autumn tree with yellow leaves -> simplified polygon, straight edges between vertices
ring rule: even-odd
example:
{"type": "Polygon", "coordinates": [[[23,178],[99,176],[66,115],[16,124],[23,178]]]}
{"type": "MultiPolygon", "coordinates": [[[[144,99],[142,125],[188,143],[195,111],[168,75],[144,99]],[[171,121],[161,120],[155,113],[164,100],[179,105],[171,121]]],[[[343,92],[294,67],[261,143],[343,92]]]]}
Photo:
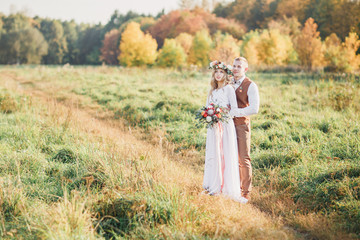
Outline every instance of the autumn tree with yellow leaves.
{"type": "Polygon", "coordinates": [[[289,35],[283,34],[277,29],[266,29],[262,31],[256,30],[252,31],[244,36],[243,45],[242,43],[243,54],[248,60],[250,64],[258,65],[275,66],[275,65],[282,66],[292,63],[295,63],[297,60],[297,55],[294,49],[292,41],[289,35]]]}
{"type": "Polygon", "coordinates": [[[258,51],[258,57],[261,62],[267,65],[272,66],[276,65],[280,66],[284,66],[293,63],[297,60],[297,55],[294,49],[292,41],[289,35],[281,34],[279,30],[272,29],[270,30],[264,30],[260,36],[260,40],[257,51],[258,51]]]}
{"type": "Polygon", "coordinates": [[[175,41],[181,45],[185,51],[186,54],[188,55],[190,51],[192,44],[194,36],[193,36],[189,34],[184,32],[184,33],[179,34],[175,39],[175,41]]]}
{"type": "Polygon", "coordinates": [[[324,60],[324,56],[322,43],[320,37],[320,32],[317,31],[317,24],[315,23],[313,18],[309,18],[305,23],[305,25],[302,30],[300,34],[296,37],[295,41],[295,47],[298,54],[301,65],[305,66],[309,70],[319,67],[323,66],[324,60]]]}
{"type": "Polygon", "coordinates": [[[356,54],[358,49],[360,46],[360,41],[358,36],[355,32],[350,32],[348,36],[346,37],[344,42],[342,43],[339,37],[334,33],[333,33],[325,39],[325,58],[327,66],[327,70],[331,71],[348,72],[353,72],[360,69],[360,55],[356,54]]]}
{"type": "Polygon", "coordinates": [[[150,65],[154,63],[157,57],[157,44],[156,40],[152,38],[150,34],[145,34],[141,31],[139,23],[132,22],[128,24],[128,25],[124,31],[121,36],[119,60],[120,64],[127,66],[135,66],[150,65]]]}
{"type": "Polygon", "coordinates": [[[330,34],[325,40],[325,47],[324,58],[326,62],[327,68],[327,70],[334,71],[339,70],[343,71],[344,69],[344,65],[342,64],[346,62],[345,56],[342,52],[342,43],[340,38],[334,33],[330,34]]]}
{"type": "Polygon", "coordinates": [[[348,36],[345,39],[345,43],[344,41],[343,46],[345,57],[348,61],[348,67],[346,70],[349,72],[360,69],[360,56],[357,52],[360,46],[360,42],[359,37],[356,32],[350,32],[348,36]]]}
{"type": "Polygon", "coordinates": [[[209,55],[211,60],[219,60],[224,62],[228,64],[232,64],[233,60],[237,57],[240,56],[240,47],[238,41],[232,36],[228,34],[224,34],[218,33],[214,36],[215,48],[211,50],[209,55]]]}
{"type": "Polygon", "coordinates": [[[189,63],[201,67],[207,66],[208,65],[210,60],[209,55],[209,53],[212,47],[212,40],[207,30],[197,31],[193,40],[192,46],[189,53],[188,60],[189,63]]]}

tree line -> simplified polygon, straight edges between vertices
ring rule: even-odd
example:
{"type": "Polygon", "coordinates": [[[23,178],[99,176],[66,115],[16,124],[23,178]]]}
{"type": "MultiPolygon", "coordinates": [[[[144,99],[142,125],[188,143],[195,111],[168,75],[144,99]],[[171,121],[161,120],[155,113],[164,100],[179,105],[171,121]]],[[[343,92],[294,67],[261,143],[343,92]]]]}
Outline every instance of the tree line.
{"type": "Polygon", "coordinates": [[[247,57],[251,65],[262,66],[298,66],[308,69],[325,68],[332,71],[354,72],[360,69],[359,45],[360,14],[360,2],[349,0],[239,0],[226,4],[217,4],[211,13],[205,0],[202,1],[202,7],[196,6],[188,0],[182,2],[180,9],[168,13],[160,12],[155,16],[139,14],[130,11],[124,15],[115,11],[105,25],[99,24],[94,25],[36,17],[32,18],[20,13],[5,15],[0,14],[0,64],[102,64],[130,66],[155,65],[166,67],[177,67],[193,65],[205,67],[211,59],[220,59],[229,62],[235,57],[241,55],[247,57]]]}
{"type": "Polygon", "coordinates": [[[107,24],[77,24],[74,20],[70,21],[63,21],[52,19],[36,17],[31,18],[22,13],[10,14],[8,17],[0,13],[0,64],[63,64],[67,63],[72,64],[101,64],[100,55],[100,49],[103,44],[103,39],[105,34],[112,29],[116,29],[121,28],[122,24],[132,19],[142,18],[147,16],[130,11],[126,14],[120,14],[116,10],[107,24]]]}

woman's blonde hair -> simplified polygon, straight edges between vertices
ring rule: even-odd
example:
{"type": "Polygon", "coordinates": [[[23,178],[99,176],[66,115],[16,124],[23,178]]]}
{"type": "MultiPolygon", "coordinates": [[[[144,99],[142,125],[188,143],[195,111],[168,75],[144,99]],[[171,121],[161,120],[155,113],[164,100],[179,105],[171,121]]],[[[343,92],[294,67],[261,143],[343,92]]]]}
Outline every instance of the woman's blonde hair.
{"type": "MultiPolygon", "coordinates": [[[[214,69],[214,71],[213,71],[210,83],[211,88],[210,86],[209,97],[215,89],[218,89],[218,81],[216,81],[215,76],[214,77],[215,73],[215,71],[218,69],[214,69]]],[[[224,81],[224,86],[230,83],[231,81],[230,76],[229,78],[229,74],[227,74],[227,72],[222,69],[220,69],[224,72],[224,76],[222,80],[223,81],[224,79],[225,83],[224,81]]]]}

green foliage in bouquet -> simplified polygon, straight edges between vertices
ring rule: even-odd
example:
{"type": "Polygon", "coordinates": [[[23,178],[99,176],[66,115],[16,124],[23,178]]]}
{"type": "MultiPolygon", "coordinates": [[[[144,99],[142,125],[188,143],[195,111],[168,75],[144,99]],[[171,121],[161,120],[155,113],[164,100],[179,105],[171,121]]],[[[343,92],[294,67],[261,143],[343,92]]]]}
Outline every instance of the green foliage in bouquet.
{"type": "Polygon", "coordinates": [[[197,111],[195,119],[197,119],[200,121],[197,123],[197,127],[201,127],[205,124],[207,128],[211,128],[215,126],[218,122],[227,122],[231,118],[229,114],[229,110],[226,108],[221,107],[212,103],[208,106],[208,107],[204,106],[197,111]]]}

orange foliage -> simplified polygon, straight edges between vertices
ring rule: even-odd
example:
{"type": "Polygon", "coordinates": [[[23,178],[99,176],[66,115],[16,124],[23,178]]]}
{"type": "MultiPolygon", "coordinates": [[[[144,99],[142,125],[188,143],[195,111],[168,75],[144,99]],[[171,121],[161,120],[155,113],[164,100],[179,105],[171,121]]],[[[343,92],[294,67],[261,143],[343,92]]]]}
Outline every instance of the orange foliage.
{"type": "Polygon", "coordinates": [[[113,65],[117,65],[118,63],[118,59],[117,59],[120,52],[119,47],[120,30],[114,29],[107,33],[106,32],[103,42],[103,46],[100,50],[101,52],[100,60],[105,62],[107,64],[113,65]]]}
{"type": "Polygon", "coordinates": [[[207,25],[207,27],[211,35],[212,35],[219,31],[223,33],[228,33],[236,38],[241,38],[244,33],[246,32],[246,26],[237,22],[233,19],[228,19],[220,17],[216,17],[216,15],[212,14],[205,10],[201,8],[194,8],[193,13],[203,18],[207,25]]]}
{"type": "Polygon", "coordinates": [[[188,9],[183,11],[177,10],[173,11],[166,15],[163,15],[158,22],[149,29],[150,34],[157,40],[159,47],[162,46],[165,38],[174,38],[181,33],[184,32],[194,35],[198,31],[202,29],[206,28],[206,23],[200,18],[191,13],[188,9]]]}
{"type": "Polygon", "coordinates": [[[245,32],[245,27],[235,21],[217,17],[213,14],[200,8],[196,8],[192,10],[179,10],[173,11],[161,17],[156,24],[149,28],[150,33],[157,41],[160,48],[162,46],[165,38],[173,38],[177,37],[181,33],[187,33],[193,35],[197,32],[201,30],[208,30],[213,35],[216,31],[220,31],[224,33],[229,33],[234,36],[238,38],[245,32]]]}
{"type": "Polygon", "coordinates": [[[313,18],[309,18],[305,23],[305,25],[300,34],[295,40],[295,47],[302,65],[307,67],[309,70],[323,65],[323,58],[324,56],[322,44],[320,37],[320,32],[317,31],[317,24],[315,23],[313,18]]]}

